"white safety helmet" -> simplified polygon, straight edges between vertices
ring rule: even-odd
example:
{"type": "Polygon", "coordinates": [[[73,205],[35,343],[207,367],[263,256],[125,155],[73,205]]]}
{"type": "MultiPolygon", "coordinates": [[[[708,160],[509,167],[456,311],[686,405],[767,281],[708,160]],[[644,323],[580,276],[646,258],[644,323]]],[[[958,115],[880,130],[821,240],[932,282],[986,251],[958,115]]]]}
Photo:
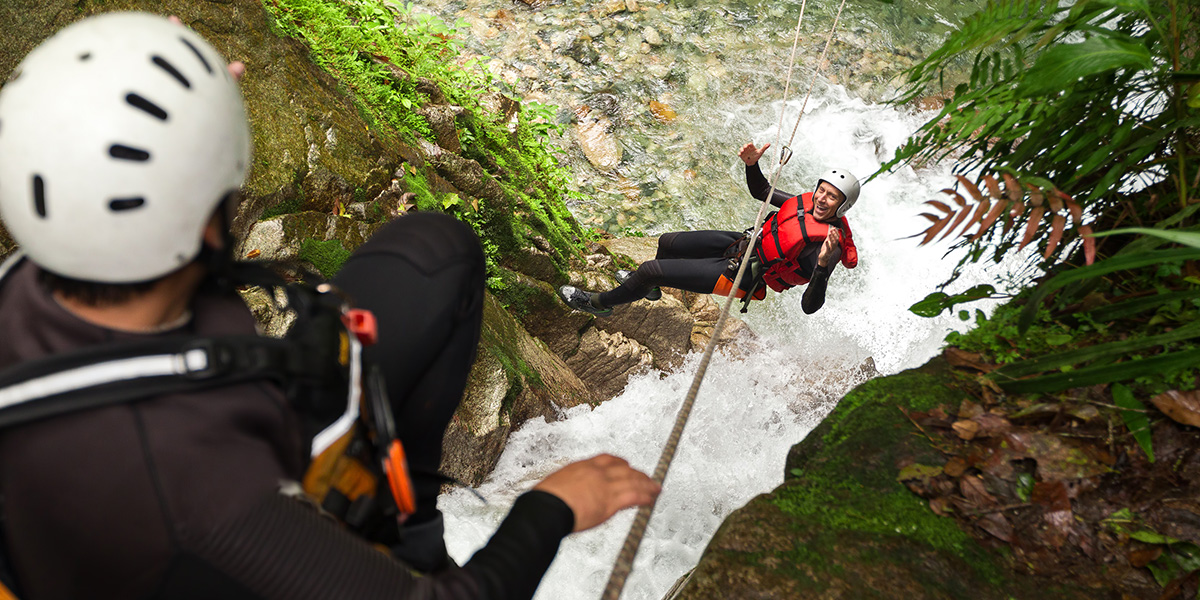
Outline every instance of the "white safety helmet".
{"type": "Polygon", "coordinates": [[[828,182],[842,193],[846,197],[838,208],[835,216],[839,218],[844,216],[857,200],[860,192],[860,185],[857,178],[846,169],[831,169],[823,174],[817,183],[818,189],[822,181],[828,182]]]}
{"type": "Polygon", "coordinates": [[[111,13],[89,18],[67,27],[37,47],[21,63],[0,92],[0,218],[27,255],[40,266],[61,276],[104,283],[131,283],[159,278],[191,262],[200,251],[204,229],[220,201],[240,188],[250,164],[250,133],[240,92],[219,53],[195,32],[161,17],[144,13],[111,13]]]}

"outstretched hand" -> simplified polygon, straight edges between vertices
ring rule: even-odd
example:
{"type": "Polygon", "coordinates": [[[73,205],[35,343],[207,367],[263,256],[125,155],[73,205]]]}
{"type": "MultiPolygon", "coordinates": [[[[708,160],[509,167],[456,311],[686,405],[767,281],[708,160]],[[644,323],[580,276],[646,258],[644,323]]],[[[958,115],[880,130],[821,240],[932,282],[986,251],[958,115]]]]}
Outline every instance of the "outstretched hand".
{"type": "Polygon", "coordinates": [[[553,473],[533,488],[550,493],[562,499],[574,512],[575,524],[573,531],[577,532],[592,528],[606,521],[617,512],[628,507],[650,505],[661,491],[661,486],[643,473],[632,468],[624,459],[608,454],[602,454],[592,458],[570,464],[553,473]]]}
{"type": "Polygon", "coordinates": [[[738,157],[748,166],[756,164],[771,144],[769,143],[764,144],[761,148],[757,148],[753,143],[747,143],[738,151],[738,157]]]}
{"type": "Polygon", "coordinates": [[[828,234],[823,243],[818,258],[818,266],[827,267],[832,263],[836,263],[840,259],[841,253],[841,233],[839,229],[831,227],[828,234]]]}

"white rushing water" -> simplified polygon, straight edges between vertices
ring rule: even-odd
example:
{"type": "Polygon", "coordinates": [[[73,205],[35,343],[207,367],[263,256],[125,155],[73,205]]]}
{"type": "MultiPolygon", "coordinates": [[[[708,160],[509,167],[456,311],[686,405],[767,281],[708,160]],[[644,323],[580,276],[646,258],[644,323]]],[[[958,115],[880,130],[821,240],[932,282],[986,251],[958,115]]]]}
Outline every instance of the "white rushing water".
{"type": "MultiPolygon", "coordinates": [[[[956,317],[920,318],[906,310],[948,277],[957,257],[942,258],[948,243],[918,249],[915,239],[901,239],[925,228],[918,206],[952,181],[948,166],[935,166],[920,172],[904,169],[867,183],[850,219],[861,260],[857,270],[835,270],[824,307],[814,315],[802,314],[800,291],[775,295],[754,305],[746,319],[762,340],[739,357],[714,356],[624,594],[626,600],[657,600],[696,562],[722,519],[758,494],[768,492],[782,482],[786,455],[863,375],[855,368],[869,357],[884,375],[920,365],[937,352],[948,329],[963,326],[956,317]]],[[[461,563],[486,542],[517,496],[563,464],[607,452],[627,458],[637,469],[652,471],[699,361],[694,354],[677,373],[651,372],[632,378],[624,393],[594,409],[584,406],[569,410],[559,422],[529,422],[512,436],[494,474],[477,490],[491,502],[485,506],[463,489],[442,496],[438,505],[445,513],[450,554],[461,563]]],[[[862,102],[835,86],[810,101],[795,144],[796,154],[784,171],[778,188],[789,191],[807,191],[821,171],[837,164],[865,179],[926,117],[862,102]]],[[[601,527],[566,538],[536,597],[541,600],[598,598],[634,515],[628,510],[601,527]]],[[[759,107],[726,107],[714,117],[714,126],[736,151],[736,140],[774,141],[781,103],[759,107]]],[[[731,216],[728,203],[694,207],[684,219],[709,228],[740,228],[751,223],[757,207],[744,190],[742,165],[732,153],[713,159],[713,165],[728,165],[731,191],[740,188],[744,204],[731,216]]],[[[790,133],[799,104],[788,104],[784,138],[790,133]]],[[[985,277],[974,273],[950,290],[956,292],[985,277]]],[[[764,167],[775,159],[773,150],[762,161],[764,167]]]]}

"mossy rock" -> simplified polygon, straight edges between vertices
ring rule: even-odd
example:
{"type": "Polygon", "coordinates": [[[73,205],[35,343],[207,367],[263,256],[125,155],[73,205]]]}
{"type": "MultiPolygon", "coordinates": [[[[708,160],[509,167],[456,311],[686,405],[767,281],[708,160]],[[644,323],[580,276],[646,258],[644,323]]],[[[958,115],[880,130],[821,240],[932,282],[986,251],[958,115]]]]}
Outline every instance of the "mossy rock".
{"type": "Polygon", "coordinates": [[[1018,572],[1009,553],[983,545],[949,518],[937,517],[924,501],[897,480],[900,462],[941,466],[945,461],[902,411],[925,411],[940,405],[956,406],[968,396],[954,387],[954,378],[940,358],[921,368],[869,381],[846,395],[836,409],[789,453],[784,484],[733,513],[717,531],[691,577],[675,597],[680,600],[760,598],[970,598],[1003,600],[1011,598],[1097,598],[1095,590],[1082,590],[1018,572]]]}

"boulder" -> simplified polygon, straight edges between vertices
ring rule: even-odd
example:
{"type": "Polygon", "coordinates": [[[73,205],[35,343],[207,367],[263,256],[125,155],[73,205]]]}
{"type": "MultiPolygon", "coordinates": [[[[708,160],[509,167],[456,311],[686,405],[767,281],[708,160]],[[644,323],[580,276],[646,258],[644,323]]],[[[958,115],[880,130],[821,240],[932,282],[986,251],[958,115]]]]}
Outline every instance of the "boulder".
{"type": "Polygon", "coordinates": [[[616,137],[612,132],[613,126],[609,118],[600,111],[593,110],[586,105],[576,110],[578,120],[575,126],[576,140],[585,157],[596,168],[605,172],[611,172],[618,166],[623,156],[623,149],[616,137]]]}
{"type": "Polygon", "coordinates": [[[652,355],[646,347],[620,333],[610,333],[594,328],[589,328],[580,338],[580,344],[575,353],[566,359],[566,363],[599,398],[612,398],[623,391],[631,375],[641,372],[650,367],[652,362],[652,355]]]}
{"type": "Polygon", "coordinates": [[[658,237],[621,237],[602,241],[599,243],[613,254],[628,256],[636,265],[654,259],[657,252],[658,237]]]}
{"type": "Polygon", "coordinates": [[[658,301],[642,300],[616,307],[611,317],[596,320],[596,327],[606,332],[622,334],[626,337],[637,341],[648,349],[652,356],[652,363],[655,368],[669,370],[679,366],[685,353],[691,348],[691,336],[694,319],[685,305],[673,296],[665,295],[658,301]]]}

